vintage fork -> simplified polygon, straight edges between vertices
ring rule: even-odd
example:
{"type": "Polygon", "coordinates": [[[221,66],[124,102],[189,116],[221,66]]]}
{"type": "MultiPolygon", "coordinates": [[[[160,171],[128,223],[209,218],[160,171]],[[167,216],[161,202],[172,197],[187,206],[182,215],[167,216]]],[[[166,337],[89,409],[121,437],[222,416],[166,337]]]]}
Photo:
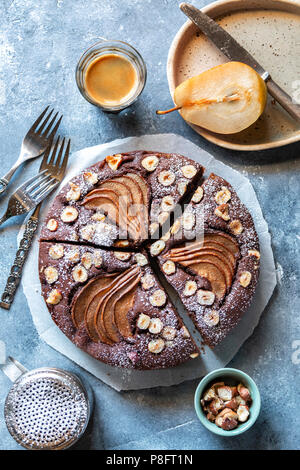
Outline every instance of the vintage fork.
{"type": "Polygon", "coordinates": [[[50,110],[48,105],[37,119],[27,133],[23,140],[19,157],[12,167],[0,180],[0,194],[4,193],[13,175],[19,166],[25,161],[40,156],[45,150],[54,137],[57,131],[63,116],[61,115],[52,130],[52,127],[57,119],[59,114],[58,112],[50,119],[54,110],[50,110]]]}
{"type": "MultiPolygon", "coordinates": [[[[21,241],[12,267],[7,282],[6,286],[1,298],[0,307],[7,309],[9,309],[12,303],[22,274],[22,270],[30,249],[36,231],[38,227],[38,220],[41,204],[40,202],[26,224],[23,236],[21,241]]],[[[55,144],[50,153],[50,148],[47,149],[40,167],[40,171],[45,171],[60,182],[61,182],[64,176],[68,160],[70,149],[70,138],[68,141],[64,151],[65,139],[59,145],[59,137],[58,137],[55,144]]]]}

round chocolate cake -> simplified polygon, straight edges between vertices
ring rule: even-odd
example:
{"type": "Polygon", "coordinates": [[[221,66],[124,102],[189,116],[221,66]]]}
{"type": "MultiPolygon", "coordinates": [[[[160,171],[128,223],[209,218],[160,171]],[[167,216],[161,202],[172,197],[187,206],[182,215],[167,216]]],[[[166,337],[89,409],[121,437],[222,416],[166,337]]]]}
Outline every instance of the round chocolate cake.
{"type": "Polygon", "coordinates": [[[106,159],[85,170],[66,185],[55,198],[43,225],[40,240],[39,270],[43,296],[53,319],[66,336],[79,347],[97,359],[114,366],[139,369],[155,369],[175,366],[199,355],[199,350],[159,280],[160,274],[174,287],[206,344],[214,348],[232,329],[252,301],[259,274],[259,244],[252,217],[231,186],[223,179],[213,174],[203,181],[204,168],[196,162],[181,155],[155,152],[137,151],[124,154],[108,155],[106,159]]]}

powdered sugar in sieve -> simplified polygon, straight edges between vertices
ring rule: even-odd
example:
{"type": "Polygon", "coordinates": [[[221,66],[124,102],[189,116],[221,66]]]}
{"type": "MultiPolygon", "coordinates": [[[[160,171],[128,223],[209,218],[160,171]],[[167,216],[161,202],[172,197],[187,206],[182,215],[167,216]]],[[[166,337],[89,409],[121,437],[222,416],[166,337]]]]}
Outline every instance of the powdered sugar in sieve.
{"type": "Polygon", "coordinates": [[[74,444],[81,436],[85,430],[88,423],[90,412],[89,400],[86,391],[78,378],[68,372],[59,369],[49,368],[39,368],[21,375],[14,383],[7,397],[5,404],[5,419],[9,431],[18,443],[29,449],[65,449],[74,444]]]}

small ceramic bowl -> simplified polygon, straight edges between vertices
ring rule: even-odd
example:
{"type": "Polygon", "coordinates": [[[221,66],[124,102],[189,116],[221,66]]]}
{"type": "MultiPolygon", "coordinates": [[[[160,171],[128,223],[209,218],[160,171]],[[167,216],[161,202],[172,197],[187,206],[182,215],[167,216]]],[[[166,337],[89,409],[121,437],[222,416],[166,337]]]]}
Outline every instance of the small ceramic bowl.
{"type": "Polygon", "coordinates": [[[239,435],[251,428],[259,415],[261,404],[260,394],[257,386],[251,377],[239,370],[231,368],[222,368],[211,372],[202,379],[196,389],[194,400],[194,404],[197,415],[202,424],[210,431],[218,435],[227,437],[239,435]],[[200,401],[203,395],[204,391],[208,389],[210,384],[211,385],[216,382],[221,382],[219,381],[229,382],[230,385],[234,385],[234,383],[242,383],[249,389],[252,399],[252,403],[250,409],[250,415],[247,421],[238,425],[238,427],[229,431],[224,430],[208,420],[202,408],[200,401]]]}

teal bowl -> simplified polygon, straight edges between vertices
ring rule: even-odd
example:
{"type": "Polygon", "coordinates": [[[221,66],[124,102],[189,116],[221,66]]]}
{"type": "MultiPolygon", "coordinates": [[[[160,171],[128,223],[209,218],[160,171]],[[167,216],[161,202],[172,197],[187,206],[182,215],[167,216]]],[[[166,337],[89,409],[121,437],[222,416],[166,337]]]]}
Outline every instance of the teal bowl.
{"type": "Polygon", "coordinates": [[[242,371],[231,368],[222,368],[213,371],[206,375],[199,383],[195,392],[194,401],[195,410],[200,421],[208,430],[220,436],[225,436],[227,437],[240,435],[251,428],[255,422],[259,414],[261,406],[261,400],[258,388],[252,378],[242,371]],[[247,421],[244,423],[239,424],[237,428],[228,431],[224,430],[208,420],[202,409],[200,401],[204,392],[209,386],[216,382],[224,381],[226,385],[227,379],[231,385],[232,382],[242,383],[249,389],[252,399],[252,403],[250,409],[250,415],[247,421]]]}

